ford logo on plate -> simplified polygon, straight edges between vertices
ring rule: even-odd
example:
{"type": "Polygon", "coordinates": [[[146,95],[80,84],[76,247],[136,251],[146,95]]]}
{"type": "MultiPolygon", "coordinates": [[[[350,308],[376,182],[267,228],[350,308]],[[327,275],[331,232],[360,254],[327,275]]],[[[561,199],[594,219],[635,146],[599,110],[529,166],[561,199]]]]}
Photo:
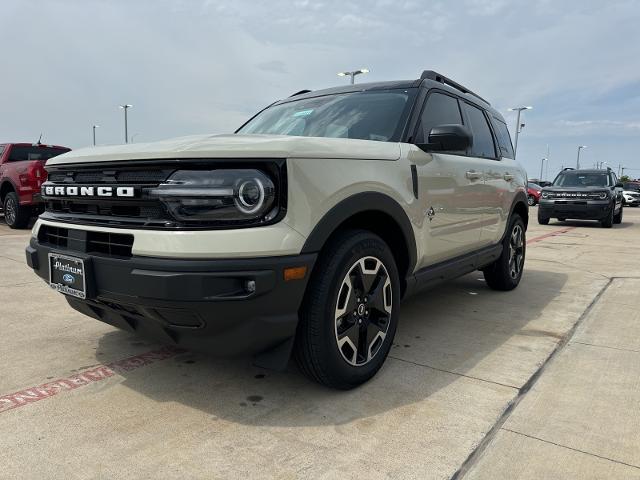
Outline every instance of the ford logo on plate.
{"type": "Polygon", "coordinates": [[[74,283],[75,278],[74,277],[73,275],[69,274],[64,274],[63,277],[63,281],[66,283],[74,283]]]}

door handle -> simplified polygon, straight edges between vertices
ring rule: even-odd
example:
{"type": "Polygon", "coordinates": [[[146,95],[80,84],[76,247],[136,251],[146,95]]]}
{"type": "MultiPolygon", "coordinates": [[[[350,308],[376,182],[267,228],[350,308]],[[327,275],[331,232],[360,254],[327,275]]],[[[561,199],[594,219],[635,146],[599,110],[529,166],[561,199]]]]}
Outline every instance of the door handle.
{"type": "Polygon", "coordinates": [[[507,173],[506,172],[503,176],[504,180],[509,181],[513,180],[514,179],[514,175],[507,173]]]}
{"type": "Polygon", "coordinates": [[[482,172],[479,172],[472,170],[466,172],[466,178],[470,180],[474,180],[478,179],[482,177],[482,172]]]}

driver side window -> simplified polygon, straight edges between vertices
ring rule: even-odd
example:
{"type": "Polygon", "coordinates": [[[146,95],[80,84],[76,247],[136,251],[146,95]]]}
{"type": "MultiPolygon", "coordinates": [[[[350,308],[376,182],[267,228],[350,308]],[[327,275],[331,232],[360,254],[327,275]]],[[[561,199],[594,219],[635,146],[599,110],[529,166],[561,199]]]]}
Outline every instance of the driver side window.
{"type": "Polygon", "coordinates": [[[416,143],[427,143],[429,133],[434,127],[445,124],[463,124],[462,118],[457,99],[448,95],[434,92],[429,95],[422,113],[416,137],[416,143]]]}

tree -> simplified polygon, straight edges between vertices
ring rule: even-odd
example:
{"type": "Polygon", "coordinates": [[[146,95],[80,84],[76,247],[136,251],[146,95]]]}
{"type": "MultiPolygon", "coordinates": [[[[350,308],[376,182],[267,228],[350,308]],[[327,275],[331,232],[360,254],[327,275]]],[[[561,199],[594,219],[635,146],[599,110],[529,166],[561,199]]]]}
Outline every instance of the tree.
{"type": "Polygon", "coordinates": [[[630,181],[631,180],[629,176],[627,175],[623,175],[619,178],[620,182],[621,182],[625,183],[630,181]]]}

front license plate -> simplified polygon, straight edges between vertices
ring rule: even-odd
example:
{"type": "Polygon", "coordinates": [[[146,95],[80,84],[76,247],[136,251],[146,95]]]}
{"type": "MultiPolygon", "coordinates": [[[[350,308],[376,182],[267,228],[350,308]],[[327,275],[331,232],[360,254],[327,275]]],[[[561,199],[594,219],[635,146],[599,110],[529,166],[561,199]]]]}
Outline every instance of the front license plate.
{"type": "Polygon", "coordinates": [[[61,293],[83,299],[86,299],[86,281],[84,260],[73,257],[51,253],[49,254],[50,286],[61,293]]]}

